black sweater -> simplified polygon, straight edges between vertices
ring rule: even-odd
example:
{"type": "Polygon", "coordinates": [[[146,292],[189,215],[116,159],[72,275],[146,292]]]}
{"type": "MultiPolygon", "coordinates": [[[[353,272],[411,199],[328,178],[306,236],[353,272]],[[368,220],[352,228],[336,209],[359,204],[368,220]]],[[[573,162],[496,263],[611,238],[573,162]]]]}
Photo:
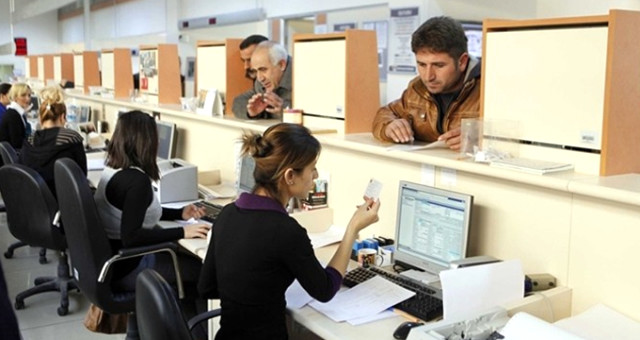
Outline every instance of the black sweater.
{"type": "Polygon", "coordinates": [[[224,207],[211,231],[213,233],[202,269],[198,289],[205,298],[220,298],[222,310],[221,327],[215,339],[287,339],[287,333],[285,319],[285,291],[296,278],[302,286],[314,299],[326,302],[332,298],[340,287],[341,276],[333,267],[323,268],[316,258],[306,231],[295,219],[289,217],[282,206],[271,208],[257,201],[270,199],[244,193],[235,203],[224,207]]]}
{"type": "Polygon", "coordinates": [[[33,143],[25,142],[22,147],[19,162],[32,168],[40,174],[51,190],[55,198],[56,192],[54,182],[54,164],[57,159],[65,158],[69,158],[75,161],[80,167],[85,174],[87,174],[87,162],[82,139],[78,132],[65,128],[56,127],[36,131],[33,139],[33,143]]]}

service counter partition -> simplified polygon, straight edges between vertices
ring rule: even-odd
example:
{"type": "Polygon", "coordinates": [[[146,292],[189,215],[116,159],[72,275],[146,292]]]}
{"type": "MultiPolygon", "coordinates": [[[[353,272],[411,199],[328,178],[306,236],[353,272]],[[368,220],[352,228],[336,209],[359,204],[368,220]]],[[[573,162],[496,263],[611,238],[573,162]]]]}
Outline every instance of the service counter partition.
{"type": "Polygon", "coordinates": [[[640,46],[637,42],[640,12],[611,10],[609,15],[568,18],[525,20],[485,20],[483,24],[483,37],[482,114],[485,120],[517,122],[517,132],[512,129],[497,129],[490,137],[516,139],[520,142],[520,156],[575,164],[576,171],[597,175],[612,175],[640,171],[640,149],[633,147],[640,144],[638,104],[640,100],[640,63],[640,46]]]}
{"type": "MultiPolygon", "coordinates": [[[[408,152],[387,150],[387,145],[374,140],[370,133],[346,134],[316,134],[323,147],[317,168],[329,174],[329,205],[334,211],[334,224],[346,225],[359,202],[370,178],[375,178],[384,184],[381,194],[380,221],[360,233],[363,238],[375,235],[393,237],[395,231],[398,184],[399,180],[407,180],[474,195],[474,205],[468,255],[488,255],[504,259],[521,259],[525,273],[550,273],[558,279],[558,284],[573,289],[572,313],[576,314],[600,301],[639,321],[640,315],[637,306],[640,301],[640,273],[633,270],[640,255],[637,241],[640,237],[640,175],[634,174],[604,177],[592,174],[569,172],[544,175],[534,175],[496,168],[459,159],[459,153],[444,149],[408,152]]],[[[160,112],[161,119],[176,123],[183,136],[176,156],[197,165],[200,170],[220,169],[222,181],[235,182],[235,163],[238,141],[243,131],[262,131],[275,121],[248,121],[225,117],[207,117],[180,110],[179,105],[159,105],[135,103],[128,100],[108,99],[87,95],[69,94],[80,103],[94,106],[105,111],[107,119],[114,119],[119,108],[160,112]]]]}

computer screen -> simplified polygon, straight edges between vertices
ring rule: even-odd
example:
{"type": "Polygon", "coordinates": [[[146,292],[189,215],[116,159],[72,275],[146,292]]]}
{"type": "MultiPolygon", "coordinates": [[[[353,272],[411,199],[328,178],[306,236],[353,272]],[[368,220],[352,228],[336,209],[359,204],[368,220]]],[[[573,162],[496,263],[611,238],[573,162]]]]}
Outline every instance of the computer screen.
{"type": "Polygon", "coordinates": [[[255,162],[253,158],[249,156],[241,157],[240,164],[238,179],[238,194],[245,192],[250,193],[253,189],[255,185],[254,172],[255,166],[255,162]]]}
{"type": "Polygon", "coordinates": [[[170,159],[175,157],[175,147],[177,136],[177,129],[176,124],[164,121],[156,120],[157,129],[159,142],[158,146],[157,157],[163,159],[170,159]]]}
{"type": "Polygon", "coordinates": [[[404,181],[401,181],[399,187],[396,232],[396,250],[394,254],[394,261],[401,265],[422,270],[436,274],[441,270],[448,268],[450,261],[462,259],[466,256],[473,197],[469,195],[431,187],[404,181]]]}
{"type": "Polygon", "coordinates": [[[461,21],[461,24],[465,32],[465,34],[468,40],[467,44],[469,54],[475,57],[482,57],[482,35],[483,31],[481,22],[461,21]]]}
{"type": "Polygon", "coordinates": [[[31,96],[31,106],[29,110],[37,113],[38,111],[39,113],[40,101],[40,100],[38,96],[34,94],[34,95],[31,96]]]}
{"type": "Polygon", "coordinates": [[[77,117],[77,122],[80,123],[86,123],[90,122],[91,118],[91,107],[87,105],[81,105],[78,112],[77,117]]]}

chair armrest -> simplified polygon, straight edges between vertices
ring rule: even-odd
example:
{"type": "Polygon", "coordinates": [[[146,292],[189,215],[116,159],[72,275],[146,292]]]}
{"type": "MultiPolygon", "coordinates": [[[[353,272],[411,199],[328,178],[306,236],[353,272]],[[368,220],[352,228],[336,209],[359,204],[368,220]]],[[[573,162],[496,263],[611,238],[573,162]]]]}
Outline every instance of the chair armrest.
{"type": "Polygon", "coordinates": [[[145,254],[152,253],[158,250],[165,249],[169,249],[175,252],[178,247],[176,243],[172,242],[163,242],[163,243],[134,247],[125,248],[121,248],[116,256],[119,255],[122,257],[134,257],[140,254],[145,254]]]}
{"type": "Polygon", "coordinates": [[[98,277],[98,282],[104,283],[111,267],[115,263],[122,260],[138,257],[141,257],[145,255],[162,252],[166,252],[171,255],[176,277],[176,282],[178,293],[180,299],[184,298],[184,293],[180,271],[178,260],[176,254],[177,248],[177,244],[172,242],[164,242],[162,243],[137,247],[124,248],[119,250],[117,254],[108,259],[103,266],[98,277]]]}
{"type": "Polygon", "coordinates": [[[188,323],[188,327],[191,332],[195,326],[202,322],[212,318],[218,316],[222,313],[220,308],[217,309],[211,310],[197,315],[189,320],[188,323]]]}

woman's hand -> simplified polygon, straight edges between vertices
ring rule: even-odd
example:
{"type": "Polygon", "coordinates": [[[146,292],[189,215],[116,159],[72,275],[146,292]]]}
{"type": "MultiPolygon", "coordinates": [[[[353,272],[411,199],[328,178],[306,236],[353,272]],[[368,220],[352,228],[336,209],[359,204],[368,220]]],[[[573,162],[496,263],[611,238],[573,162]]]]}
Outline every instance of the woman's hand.
{"type": "Polygon", "coordinates": [[[378,200],[375,201],[369,198],[365,197],[365,201],[364,204],[360,205],[354,213],[349,223],[348,227],[353,228],[356,233],[379,220],[378,212],[380,205],[380,201],[378,200]]]}
{"type": "Polygon", "coordinates": [[[184,207],[182,212],[182,216],[183,220],[189,220],[190,218],[199,219],[205,215],[206,213],[205,209],[192,204],[191,204],[184,207]]]}
{"type": "Polygon", "coordinates": [[[211,227],[209,225],[205,224],[191,224],[193,225],[188,225],[184,226],[184,238],[188,239],[195,238],[206,238],[209,231],[211,227]]]}

